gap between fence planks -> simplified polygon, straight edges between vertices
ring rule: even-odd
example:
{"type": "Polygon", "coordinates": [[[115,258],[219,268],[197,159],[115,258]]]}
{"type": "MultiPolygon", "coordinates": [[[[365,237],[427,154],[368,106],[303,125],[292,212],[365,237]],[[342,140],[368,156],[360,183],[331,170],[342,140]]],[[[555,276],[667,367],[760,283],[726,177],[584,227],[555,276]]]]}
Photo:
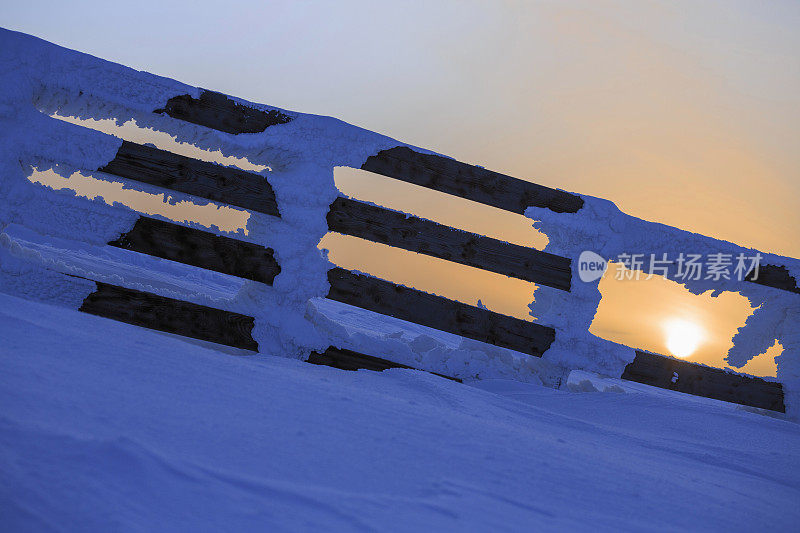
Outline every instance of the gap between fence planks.
{"type": "MultiPolygon", "coordinates": [[[[336,267],[327,272],[331,287],[327,298],[476,340],[540,357],[549,348],[556,332],[551,328],[486,310],[370,276],[355,273],[336,267]]],[[[270,249],[213,234],[204,231],[146,217],[140,217],[132,229],[108,244],[117,247],[269,284],[281,270],[270,249]]]]}
{"type": "Polygon", "coordinates": [[[280,215],[274,191],[264,176],[237,169],[178,155],[167,151],[126,141],[123,142],[114,159],[102,167],[98,171],[154,185],[279,217],[280,215]]]}
{"type": "Polygon", "coordinates": [[[780,412],[785,412],[783,388],[781,384],[725,371],[642,351],[637,351],[634,361],[627,365],[621,377],[626,380],[675,391],[780,412]]]}
{"type": "MultiPolygon", "coordinates": [[[[437,155],[418,153],[407,147],[396,147],[369,157],[361,168],[373,172],[404,181],[521,214],[530,206],[545,207],[557,212],[577,212],[585,203],[580,196],[529,182],[437,155]]],[[[276,110],[263,111],[236,103],[223,94],[205,90],[198,99],[183,95],[169,99],[164,108],[156,109],[155,113],[165,113],[174,118],[233,134],[262,132],[269,126],[288,123],[293,118],[276,110]]]]}
{"type": "MultiPolygon", "coordinates": [[[[584,200],[578,195],[546,187],[437,155],[419,153],[406,146],[399,146],[368,157],[361,169],[376,173],[517,213],[523,214],[529,206],[545,207],[557,212],[574,213],[583,208],[584,200]]],[[[267,127],[292,121],[291,117],[276,110],[262,111],[235,102],[223,94],[205,90],[199,99],[184,95],[171,98],[164,107],[153,112],[166,113],[174,118],[201,125],[228,133],[244,133],[262,131],[267,127]]],[[[748,281],[800,294],[800,287],[784,266],[764,265],[767,274],[748,281]]]]}
{"type": "Polygon", "coordinates": [[[571,289],[571,263],[570,259],[461,230],[349,198],[339,197],[332,203],[327,217],[328,227],[332,231],[459,263],[567,291],[571,289]]]}
{"type": "MultiPolygon", "coordinates": [[[[398,212],[351,199],[339,198],[331,206],[327,218],[330,230],[463,264],[563,290],[569,291],[571,286],[570,259],[460,230],[415,217],[408,217],[398,212]]],[[[165,151],[124,141],[114,160],[98,170],[125,178],[161,186],[212,200],[278,216],[278,207],[273,190],[264,177],[246,172],[181,156],[165,151]]]]}
{"type": "Polygon", "coordinates": [[[140,217],[132,229],[115,240],[108,243],[109,245],[198,267],[271,285],[281,269],[274,257],[274,250],[257,245],[164,221],[146,217],[140,217]]]}
{"type": "Polygon", "coordinates": [[[555,330],[549,327],[511,317],[428,293],[363,274],[336,267],[328,271],[328,277],[331,287],[327,298],[375,312],[461,336],[539,357],[548,349],[555,338],[555,330]]]}

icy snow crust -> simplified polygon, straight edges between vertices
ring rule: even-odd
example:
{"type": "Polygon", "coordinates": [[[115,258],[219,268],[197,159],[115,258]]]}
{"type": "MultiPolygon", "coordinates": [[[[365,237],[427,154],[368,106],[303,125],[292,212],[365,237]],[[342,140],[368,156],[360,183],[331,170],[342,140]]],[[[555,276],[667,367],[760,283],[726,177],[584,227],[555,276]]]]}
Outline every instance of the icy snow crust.
{"type": "MultiPolygon", "coordinates": [[[[573,280],[571,293],[539,286],[531,308],[534,318],[557,329],[556,342],[540,359],[389,318],[321,299],[328,292],[326,273],[331,265],[316,246],[327,231],[326,212],[338,193],[333,178],[334,166],[360,167],[368,156],[403,143],[331,118],[280,110],[293,118],[291,123],[269,127],[263,133],[231,135],[153,113],[172,97],[187,94],[197,98],[203,90],[71,51],[23,34],[0,29],[0,67],[5,79],[0,94],[0,291],[75,308],[94,290],[93,282],[60,274],[71,274],[255,316],[254,336],[262,353],[301,359],[332,344],[382,356],[410,365],[464,378],[510,378],[559,386],[573,368],[617,377],[634,355],[633,349],[597,338],[587,332],[601,298],[596,284],[573,280]],[[125,180],[94,171],[114,158],[122,139],[50,117],[55,114],[86,119],[112,119],[121,124],[133,119],[141,127],[169,133],[178,141],[241,158],[268,169],[260,172],[276,191],[281,219],[251,212],[246,231],[233,234],[236,238],[274,248],[282,270],[273,287],[104,246],[131,228],[140,214],[123,205],[110,206],[101,198],[85,199],[68,190],[53,191],[27,179],[33,169],[52,169],[65,178],[76,172],[90,173],[96,179],[118,182],[125,180]]],[[[611,202],[583,196],[587,205],[577,214],[557,214],[545,209],[531,208],[526,213],[550,238],[547,251],[574,259],[587,248],[609,258],[618,253],[740,251],[738,246],[624,215],[611,202]]],[[[796,327],[800,313],[799,296],[749,283],[712,283],[703,281],[686,285],[691,292],[737,290],[759,308],[738,333],[728,360],[736,366],[765,350],[777,337],[785,348],[778,364],[779,377],[787,387],[790,407],[800,392],[800,333],[796,327]]],[[[137,183],[125,183],[126,188],[167,194],[171,202],[189,200],[202,205],[211,202],[137,183]]],[[[786,266],[800,280],[800,261],[765,254],[764,263],[786,266]]],[[[186,224],[229,236],[219,229],[184,220],[186,224]]],[[[259,109],[273,108],[232,98],[237,102],[259,109]]]]}

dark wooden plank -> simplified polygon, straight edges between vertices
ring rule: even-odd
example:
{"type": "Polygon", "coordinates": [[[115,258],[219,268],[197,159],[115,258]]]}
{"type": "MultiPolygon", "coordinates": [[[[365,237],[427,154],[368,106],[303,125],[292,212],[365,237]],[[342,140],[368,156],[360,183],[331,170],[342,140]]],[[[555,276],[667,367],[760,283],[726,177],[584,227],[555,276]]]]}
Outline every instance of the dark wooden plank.
{"type": "Polygon", "coordinates": [[[783,388],[781,384],[757,378],[740,375],[720,369],[707,367],[642,351],[637,351],[634,361],[626,366],[622,379],[689,394],[780,412],[785,412],[783,388]]]}
{"type": "Polygon", "coordinates": [[[548,349],[555,337],[555,331],[551,328],[528,321],[521,320],[400,285],[367,275],[359,274],[340,268],[332,268],[327,274],[331,286],[327,298],[372,311],[429,327],[498,346],[508,348],[539,357],[548,349]]]}
{"type": "Polygon", "coordinates": [[[171,117],[232,134],[263,132],[267,127],[290,122],[293,118],[277,110],[262,111],[236,103],[223,94],[210,91],[204,91],[198,100],[187,94],[170,98],[164,108],[155,110],[156,113],[165,113],[171,117]]]}
{"type": "Polygon", "coordinates": [[[571,263],[569,259],[473,233],[463,231],[430,221],[352,199],[340,197],[332,203],[327,217],[328,227],[333,231],[467,265],[536,283],[569,291],[571,286],[571,263]]]}
{"type": "MultiPolygon", "coordinates": [[[[353,371],[363,369],[380,372],[389,368],[401,368],[419,370],[412,367],[380,358],[363,354],[350,350],[338,348],[331,346],[324,353],[312,352],[307,361],[313,364],[329,366],[343,370],[353,371]]],[[[463,381],[460,379],[433,372],[428,372],[435,375],[461,383],[463,381]]]]}
{"type": "Polygon", "coordinates": [[[785,266],[779,266],[764,264],[759,266],[757,275],[755,269],[744,278],[748,281],[766,286],[800,294],[800,288],[795,277],[791,276],[788,270],[785,266]]]}
{"type": "Polygon", "coordinates": [[[265,177],[240,170],[182,156],[163,150],[126,141],[124,141],[114,159],[106,165],[98,169],[99,171],[181,192],[275,216],[280,216],[274,192],[272,188],[265,177]]]}
{"type": "MultiPolygon", "coordinates": [[[[418,153],[407,147],[396,147],[369,157],[361,168],[366,170],[437,190],[503,209],[522,214],[528,206],[546,207],[558,212],[577,212],[583,205],[583,199],[576,195],[543,186],[436,155],[418,153]]],[[[276,110],[260,111],[234,102],[222,94],[204,90],[199,99],[184,95],[171,98],[163,109],[154,110],[158,113],[165,113],[172,117],[229,133],[252,133],[264,131],[267,127],[290,122],[293,118],[276,110]]]]}
{"type": "Polygon", "coordinates": [[[281,269],[274,257],[274,250],[253,244],[195,229],[147,217],[140,217],[131,230],[108,244],[113,246],[138,252],[271,285],[276,275],[280,273],[281,269]]]}
{"type": "Polygon", "coordinates": [[[86,297],[79,310],[83,312],[143,327],[257,352],[258,345],[251,335],[255,320],[249,316],[121,287],[96,281],[97,290],[86,297]]]}
{"type": "Polygon", "coordinates": [[[576,213],[583,205],[583,199],[579,196],[522,180],[437,155],[418,153],[407,147],[394,147],[369,157],[363,165],[362,169],[513,212],[523,214],[528,207],[532,206],[548,208],[556,212],[576,213]]]}

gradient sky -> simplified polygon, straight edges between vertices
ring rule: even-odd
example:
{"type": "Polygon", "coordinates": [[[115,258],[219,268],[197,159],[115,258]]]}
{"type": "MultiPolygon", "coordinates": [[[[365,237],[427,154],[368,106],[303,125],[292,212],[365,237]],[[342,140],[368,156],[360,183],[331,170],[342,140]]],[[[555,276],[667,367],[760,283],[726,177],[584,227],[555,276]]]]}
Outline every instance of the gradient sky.
{"type": "MultiPolygon", "coordinates": [[[[252,100],[299,111],[329,115],[462,160],[546,185],[611,199],[630,214],[769,251],[800,258],[800,2],[606,1],[522,2],[148,2],[19,2],[4,6],[0,25],[133,67],[252,100]]],[[[685,316],[708,328],[710,337],[693,359],[720,366],[731,335],[750,310],[745,300],[732,293],[717,299],[691,295],[661,279],[626,285],[603,280],[604,299],[592,330],[612,339],[665,354],[662,318],[685,316]]],[[[348,238],[329,236],[324,243],[338,262],[471,303],[481,298],[490,308],[522,317],[532,293],[529,284],[348,238]]],[[[337,183],[347,193],[500,238],[540,247],[545,241],[518,216],[363,173],[337,172],[337,183]]],[[[763,360],[751,372],[771,374],[770,361],[763,360]]]]}

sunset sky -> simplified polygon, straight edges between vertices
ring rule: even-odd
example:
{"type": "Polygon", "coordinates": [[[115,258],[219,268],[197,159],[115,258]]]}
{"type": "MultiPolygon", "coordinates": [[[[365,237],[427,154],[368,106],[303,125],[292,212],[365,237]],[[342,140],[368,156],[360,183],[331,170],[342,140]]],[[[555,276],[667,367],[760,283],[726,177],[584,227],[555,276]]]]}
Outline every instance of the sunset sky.
{"type": "MultiPolygon", "coordinates": [[[[123,6],[110,2],[20,2],[3,7],[2,25],[119,63],[251,100],[303,112],[328,115],[467,162],[549,186],[611,199],[626,213],[771,252],[800,258],[800,2],[588,1],[574,2],[239,2],[237,8],[216,2],[186,2],[181,8],[148,1],[123,6]]],[[[694,296],[669,281],[616,282],[607,278],[600,284],[604,297],[591,331],[609,339],[668,355],[666,328],[672,319],[697,324],[703,336],[690,360],[721,366],[732,335],[751,310],[741,295],[694,296]]],[[[526,318],[533,286],[521,281],[331,234],[323,242],[334,262],[474,304],[478,299],[494,310],[526,318]]],[[[343,169],[335,175],[342,192],[472,231],[539,248],[547,242],[523,217],[363,172],[343,169]]],[[[774,375],[776,348],[744,369],[755,374],[774,375]]]]}

